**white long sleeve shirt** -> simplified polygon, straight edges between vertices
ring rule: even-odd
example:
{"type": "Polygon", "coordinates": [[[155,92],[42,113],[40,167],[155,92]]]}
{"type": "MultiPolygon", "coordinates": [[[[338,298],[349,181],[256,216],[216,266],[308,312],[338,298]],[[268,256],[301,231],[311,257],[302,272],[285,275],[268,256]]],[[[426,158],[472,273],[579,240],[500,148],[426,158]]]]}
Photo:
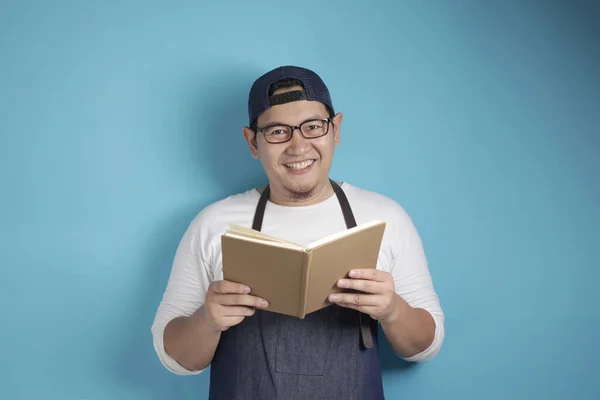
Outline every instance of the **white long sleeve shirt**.
{"type": "MultiPolygon", "coordinates": [[[[223,280],[221,248],[221,236],[231,223],[250,227],[260,194],[255,188],[226,198],[208,206],[194,218],[181,240],[175,256],[167,286],[156,314],[152,329],[154,348],[161,362],[170,371],[179,375],[200,374],[203,370],[191,371],[180,365],[165,351],[163,339],[164,330],[169,321],[179,316],[189,316],[204,304],[207,290],[212,281],[223,280]]],[[[387,222],[376,268],[390,273],[393,277],[396,292],[412,307],[425,309],[432,315],[436,326],[434,340],[428,349],[406,360],[420,362],[431,360],[440,350],[444,336],[444,315],[434,288],[421,240],[411,219],[402,207],[391,199],[371,191],[359,188],[345,182],[342,187],[351,205],[357,224],[377,219],[387,222]]],[[[325,236],[347,229],[337,197],[333,195],[326,200],[315,205],[294,207],[282,206],[268,201],[261,231],[304,246],[325,236]]]]}

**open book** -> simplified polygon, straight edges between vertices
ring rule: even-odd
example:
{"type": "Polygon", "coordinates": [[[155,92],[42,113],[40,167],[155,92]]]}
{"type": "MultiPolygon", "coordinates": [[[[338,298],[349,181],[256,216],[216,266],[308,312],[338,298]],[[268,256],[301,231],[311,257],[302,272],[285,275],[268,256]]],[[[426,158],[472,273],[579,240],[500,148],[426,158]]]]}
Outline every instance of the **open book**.
{"type": "Polygon", "coordinates": [[[339,279],[346,277],[351,269],[362,268],[376,268],[380,248],[385,227],[385,222],[375,220],[323,238],[312,243],[305,247],[238,225],[233,225],[221,236],[224,279],[244,284],[251,288],[251,294],[266,299],[270,304],[265,310],[303,318],[308,314],[323,308],[331,304],[327,299],[330,294],[343,291],[335,285],[339,279]]]}

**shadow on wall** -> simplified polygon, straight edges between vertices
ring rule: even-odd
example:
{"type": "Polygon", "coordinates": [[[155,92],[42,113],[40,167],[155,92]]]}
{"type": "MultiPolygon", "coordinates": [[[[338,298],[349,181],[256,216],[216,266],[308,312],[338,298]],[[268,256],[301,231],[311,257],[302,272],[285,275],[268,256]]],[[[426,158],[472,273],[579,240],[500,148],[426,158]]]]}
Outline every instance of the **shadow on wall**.
{"type": "Polygon", "coordinates": [[[199,89],[198,95],[196,120],[198,125],[195,130],[198,134],[192,141],[193,148],[197,151],[199,157],[193,158],[196,163],[193,167],[200,170],[204,179],[208,178],[212,180],[217,189],[214,195],[215,200],[265,184],[267,180],[259,160],[252,158],[247,145],[242,135],[242,127],[249,125],[247,109],[249,90],[255,79],[265,72],[252,69],[240,69],[236,70],[224,68],[210,75],[207,85],[199,89]]]}
{"type": "Polygon", "coordinates": [[[170,373],[161,365],[154,351],[150,329],[169,277],[172,263],[179,241],[192,220],[200,210],[214,201],[266,183],[266,178],[259,161],[252,158],[242,135],[242,127],[247,124],[247,97],[251,84],[262,72],[245,69],[234,70],[230,67],[221,67],[212,72],[204,70],[201,77],[202,85],[187,85],[190,91],[184,104],[190,104],[189,122],[185,131],[174,133],[183,136],[181,152],[181,171],[200,171],[192,176],[200,176],[200,182],[190,183],[200,188],[199,194],[202,199],[190,198],[190,204],[179,210],[174,210],[154,224],[154,230],[148,234],[149,240],[139,261],[142,265],[143,276],[137,292],[132,295],[133,303],[128,313],[125,309],[121,335],[117,338],[116,349],[111,349],[109,353],[118,355],[110,362],[111,375],[123,385],[149,399],[197,399],[208,393],[209,370],[197,377],[180,377],[170,373]],[[212,182],[206,189],[211,193],[203,192],[202,185],[212,182]]]}
{"type": "Polygon", "coordinates": [[[125,318],[121,324],[122,328],[116,349],[110,349],[111,353],[116,352],[114,369],[116,373],[119,387],[125,386],[128,393],[140,394],[141,398],[151,400],[174,399],[192,399],[203,398],[202,394],[208,392],[208,373],[192,378],[173,374],[165,369],[160,362],[154,350],[150,328],[154,320],[156,310],[160,302],[168,280],[174,255],[179,242],[189,223],[198,211],[198,204],[194,203],[182,209],[175,210],[153,224],[153,230],[146,235],[149,240],[145,247],[145,252],[139,259],[143,266],[139,269],[143,272],[135,294],[132,298],[133,305],[130,312],[123,312],[125,318]]]}

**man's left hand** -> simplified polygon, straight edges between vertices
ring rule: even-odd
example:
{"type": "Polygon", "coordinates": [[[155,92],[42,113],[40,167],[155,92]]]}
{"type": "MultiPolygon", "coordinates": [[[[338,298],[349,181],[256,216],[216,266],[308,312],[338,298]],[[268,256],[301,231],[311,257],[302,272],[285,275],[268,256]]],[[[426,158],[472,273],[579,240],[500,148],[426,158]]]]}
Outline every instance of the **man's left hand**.
{"type": "Polygon", "coordinates": [[[396,315],[399,308],[399,297],[395,292],[393,278],[389,273],[375,269],[357,269],[350,271],[349,278],[340,279],[337,284],[339,288],[359,291],[356,293],[337,293],[329,296],[329,301],[344,307],[351,308],[370,315],[375,320],[383,321],[396,319],[396,315]]]}

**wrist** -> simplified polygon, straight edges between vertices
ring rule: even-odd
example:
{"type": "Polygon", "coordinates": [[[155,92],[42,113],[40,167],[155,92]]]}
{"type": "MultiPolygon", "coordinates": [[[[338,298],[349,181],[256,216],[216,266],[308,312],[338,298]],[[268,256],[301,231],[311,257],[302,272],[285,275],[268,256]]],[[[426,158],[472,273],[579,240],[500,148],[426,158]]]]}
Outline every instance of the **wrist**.
{"type": "Polygon", "coordinates": [[[214,322],[211,317],[206,308],[206,304],[204,304],[191,315],[189,317],[189,323],[193,331],[199,333],[206,334],[207,330],[210,334],[219,335],[222,331],[214,322]]]}
{"type": "Polygon", "coordinates": [[[405,301],[397,294],[395,292],[392,303],[392,308],[389,314],[380,321],[382,325],[389,325],[405,319],[412,309],[410,305],[405,301]]]}

